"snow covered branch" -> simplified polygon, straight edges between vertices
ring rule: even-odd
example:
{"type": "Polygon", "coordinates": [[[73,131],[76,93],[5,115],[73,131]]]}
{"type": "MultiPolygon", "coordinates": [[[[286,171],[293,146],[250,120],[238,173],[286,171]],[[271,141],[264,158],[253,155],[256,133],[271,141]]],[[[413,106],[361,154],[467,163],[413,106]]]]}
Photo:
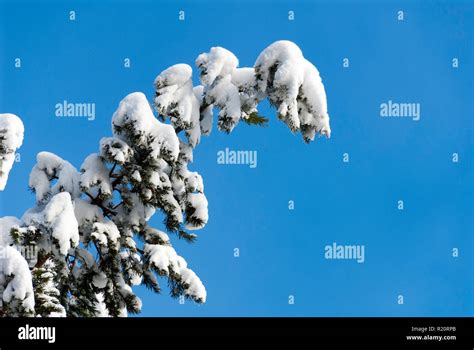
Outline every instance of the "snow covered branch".
{"type": "MultiPolygon", "coordinates": [[[[313,140],[316,134],[331,136],[324,88],[318,71],[303,55],[295,43],[279,41],[266,48],[258,57],[253,67],[241,68],[235,54],[218,46],[195,59],[202,85],[193,87],[191,67],[185,64],[174,65],[157,76],[154,82],[155,92],[154,105],[158,113],[156,118],[143,92],[133,92],[121,101],[112,117],[112,134],[100,140],[98,151],[86,157],[79,169],[53,153],[39,152],[29,179],[29,186],[36,196],[35,205],[19,219],[11,217],[0,218],[0,248],[6,250],[8,258],[0,259],[0,292],[5,306],[1,311],[6,315],[69,316],[121,316],[140,312],[142,304],[131,287],[143,284],[157,294],[161,291],[159,279],[166,279],[173,297],[186,297],[200,304],[206,301],[207,293],[203,283],[173,247],[168,233],[190,242],[196,241],[196,231],[204,228],[209,219],[208,204],[201,175],[189,169],[193,154],[203,135],[209,135],[212,129],[214,108],[218,110],[217,128],[229,133],[242,121],[251,124],[262,124],[267,120],[258,114],[258,104],[266,98],[276,108],[278,116],[293,132],[300,132],[306,142],[313,140]],[[150,226],[150,220],[158,210],[163,214],[166,233],[150,226]],[[35,247],[38,258],[32,262],[22,256],[14,247],[35,247]]],[[[22,144],[23,126],[16,116],[0,114],[0,189],[4,188],[15,150],[22,144]]]]}
{"type": "Polygon", "coordinates": [[[305,58],[297,45],[289,41],[277,41],[261,52],[253,67],[239,68],[239,61],[233,53],[222,47],[213,47],[209,52],[199,55],[195,62],[200,74],[201,85],[193,88],[192,83],[192,68],[184,64],[175,65],[162,72],[155,80],[155,106],[159,114],[164,118],[169,117],[176,130],[185,130],[192,148],[199,142],[200,133],[208,136],[212,127],[212,111],[214,107],[219,110],[218,121],[218,129],[230,133],[241,120],[249,121],[257,115],[259,102],[267,98],[277,110],[279,119],[286,123],[292,132],[300,131],[306,143],[312,141],[317,133],[329,137],[331,133],[325,90],[318,71],[314,65],[305,58]]]}

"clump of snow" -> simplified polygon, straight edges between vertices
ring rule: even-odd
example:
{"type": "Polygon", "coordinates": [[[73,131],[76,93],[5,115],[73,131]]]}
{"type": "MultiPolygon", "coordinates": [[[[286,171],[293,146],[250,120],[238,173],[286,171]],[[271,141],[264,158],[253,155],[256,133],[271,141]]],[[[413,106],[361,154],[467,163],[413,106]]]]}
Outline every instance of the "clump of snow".
{"type": "Polygon", "coordinates": [[[204,87],[203,85],[199,85],[195,87],[194,86],[193,91],[198,101],[199,101],[200,109],[200,129],[202,135],[208,135],[212,132],[213,114],[213,104],[208,104],[205,100],[204,87]]]}
{"type": "Polygon", "coordinates": [[[125,300],[126,299],[131,298],[132,302],[131,303],[132,308],[137,312],[141,310],[142,304],[141,299],[136,296],[133,292],[131,286],[127,284],[124,280],[122,275],[118,275],[115,279],[116,284],[118,288],[117,288],[119,292],[125,300]]]}
{"type": "Polygon", "coordinates": [[[100,289],[104,289],[106,286],[108,281],[107,277],[104,272],[99,272],[99,273],[94,275],[93,280],[93,282],[94,286],[100,289]]]}
{"type": "Polygon", "coordinates": [[[81,167],[80,187],[85,191],[87,191],[92,188],[96,189],[100,195],[107,197],[111,196],[113,190],[111,182],[109,175],[109,171],[98,154],[91,154],[86,158],[81,167]]]}
{"type": "Polygon", "coordinates": [[[179,140],[172,126],[160,122],[155,118],[146,98],[144,94],[139,92],[135,92],[126,96],[120,103],[112,118],[113,129],[115,136],[126,142],[127,144],[136,146],[145,145],[150,147],[152,151],[150,157],[156,161],[161,158],[172,160],[176,160],[179,153],[179,140]]]}
{"type": "Polygon", "coordinates": [[[112,249],[116,251],[118,250],[119,246],[120,233],[117,227],[113,221],[108,221],[106,222],[96,222],[93,226],[93,230],[92,237],[105,249],[112,249]]]}
{"type": "Polygon", "coordinates": [[[265,49],[258,57],[255,64],[255,71],[259,90],[266,93],[271,103],[277,107],[279,116],[289,127],[293,131],[301,130],[306,141],[313,140],[316,132],[330,137],[331,130],[329,124],[329,118],[327,110],[326,93],[318,71],[312,63],[305,59],[299,47],[291,41],[277,41],[265,49]]]}
{"type": "Polygon", "coordinates": [[[238,61],[234,54],[221,47],[213,47],[209,52],[199,55],[195,62],[200,71],[200,78],[202,85],[193,89],[200,105],[201,134],[208,135],[212,125],[212,108],[216,106],[219,110],[218,128],[226,132],[231,132],[241,119],[248,119],[252,114],[257,112],[257,106],[265,97],[277,108],[279,118],[284,121],[293,132],[300,131],[306,142],[312,141],[316,133],[330,137],[331,131],[329,123],[325,90],[318,71],[314,65],[305,58],[297,45],[289,41],[277,41],[261,52],[253,67],[238,68],[238,61]]]}
{"type": "Polygon", "coordinates": [[[206,291],[204,286],[201,281],[193,271],[187,268],[187,262],[180,256],[176,252],[171,246],[167,246],[150,244],[145,244],[144,251],[150,262],[161,274],[169,276],[172,274],[178,277],[182,283],[186,286],[185,293],[187,296],[191,297],[200,302],[205,302],[206,298],[206,291]]]}
{"type": "Polygon", "coordinates": [[[127,195],[127,199],[130,203],[130,208],[125,208],[124,206],[120,206],[117,210],[117,214],[114,220],[118,223],[123,223],[133,228],[138,228],[143,225],[147,223],[157,210],[154,207],[144,204],[136,193],[131,193],[127,195]]]}
{"type": "Polygon", "coordinates": [[[96,306],[96,314],[95,312],[96,317],[110,317],[110,315],[104,301],[104,297],[103,293],[97,293],[96,296],[97,301],[96,306]]]}
{"type": "Polygon", "coordinates": [[[5,113],[7,114],[0,114],[0,192],[5,189],[9,174],[13,165],[15,158],[15,153],[18,148],[20,148],[23,142],[24,132],[24,126],[20,118],[13,114],[5,113]]]}
{"type": "Polygon", "coordinates": [[[31,273],[27,262],[21,254],[21,253],[11,246],[0,247],[2,251],[2,256],[0,259],[0,286],[3,286],[2,300],[7,303],[17,300],[20,302],[20,306],[29,312],[34,312],[34,297],[31,273]]]}
{"type": "Polygon", "coordinates": [[[199,55],[195,62],[197,67],[200,69],[200,79],[203,85],[210,85],[214,83],[217,78],[229,75],[231,75],[237,67],[239,63],[238,59],[233,53],[226,49],[221,47],[212,47],[208,53],[203,53],[199,55]]]}
{"type": "Polygon", "coordinates": [[[144,238],[146,242],[151,243],[157,243],[163,245],[168,245],[170,244],[170,240],[168,235],[164,232],[157,229],[151,227],[147,227],[144,233],[144,238]]]}
{"type": "Polygon", "coordinates": [[[210,105],[214,105],[220,109],[218,125],[221,131],[231,132],[241,118],[241,106],[240,97],[238,89],[232,82],[232,76],[238,65],[238,60],[233,53],[221,47],[213,47],[208,53],[204,53],[198,56],[196,60],[196,65],[200,71],[200,77],[201,83],[205,86],[204,90],[205,94],[205,102],[210,105]]]}
{"type": "Polygon", "coordinates": [[[114,137],[106,137],[101,139],[100,146],[101,152],[101,156],[110,161],[115,162],[119,164],[123,164],[129,161],[133,155],[133,149],[126,143],[118,138],[114,137]]]}
{"type": "Polygon", "coordinates": [[[80,227],[88,223],[90,224],[99,221],[103,221],[104,217],[102,212],[98,206],[89,203],[79,198],[74,201],[74,210],[78,225],[80,227]]]}
{"type": "Polygon", "coordinates": [[[187,211],[189,210],[188,208],[192,208],[191,210],[192,214],[187,217],[187,221],[186,228],[192,230],[197,230],[203,228],[207,224],[208,220],[208,201],[203,193],[189,193],[187,196],[187,211]]]}
{"type": "Polygon", "coordinates": [[[70,194],[67,192],[61,192],[52,197],[51,199],[44,209],[38,208],[31,209],[23,215],[22,220],[26,225],[38,226],[44,228],[51,233],[51,236],[57,241],[59,253],[65,256],[70,248],[78,246],[79,239],[78,223],[74,212],[74,208],[72,203],[70,194]]]}
{"type": "Polygon", "coordinates": [[[203,180],[201,176],[198,172],[191,172],[186,169],[184,176],[183,176],[185,180],[184,181],[186,188],[188,192],[198,192],[203,193],[204,191],[204,185],[203,180]]]}
{"type": "Polygon", "coordinates": [[[72,198],[76,198],[80,196],[80,189],[79,185],[80,179],[80,175],[74,166],[56,155],[48,152],[40,152],[37,156],[37,163],[32,170],[30,174],[29,186],[35,191],[37,202],[42,202],[48,198],[48,197],[64,191],[70,193],[72,198]],[[56,178],[56,183],[51,186],[50,182],[56,178]]]}
{"type": "Polygon", "coordinates": [[[12,242],[12,238],[10,233],[12,228],[14,227],[18,227],[21,225],[21,221],[18,218],[10,216],[8,216],[0,218],[0,247],[10,245],[12,242]]]}
{"type": "Polygon", "coordinates": [[[194,147],[198,144],[201,136],[200,120],[200,104],[193,91],[192,74],[192,69],[189,65],[183,64],[177,64],[165,70],[157,76],[154,83],[155,87],[155,105],[159,114],[164,117],[170,117],[172,125],[176,128],[184,129],[190,144],[194,147]]]}
{"type": "Polygon", "coordinates": [[[255,72],[254,68],[238,68],[233,72],[231,83],[237,87],[239,92],[242,112],[242,118],[248,118],[251,113],[257,112],[257,106],[260,101],[265,97],[264,93],[257,90],[257,84],[255,72]]]}

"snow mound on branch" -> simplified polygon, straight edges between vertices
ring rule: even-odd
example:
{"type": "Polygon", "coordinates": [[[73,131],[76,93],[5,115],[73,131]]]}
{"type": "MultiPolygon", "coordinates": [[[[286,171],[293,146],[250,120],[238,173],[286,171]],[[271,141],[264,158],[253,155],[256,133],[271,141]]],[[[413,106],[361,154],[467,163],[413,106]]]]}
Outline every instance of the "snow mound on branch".
{"type": "Polygon", "coordinates": [[[4,302],[10,303],[15,299],[21,302],[20,305],[26,310],[30,312],[34,312],[34,297],[31,273],[27,262],[21,254],[21,253],[11,246],[0,247],[2,251],[2,258],[0,258],[0,284],[3,288],[2,298],[4,302]]]}
{"type": "Polygon", "coordinates": [[[76,247],[79,242],[79,238],[78,223],[74,212],[74,208],[72,203],[70,194],[67,192],[62,192],[53,196],[44,209],[35,208],[30,210],[25,213],[22,219],[25,224],[34,226],[38,225],[46,228],[51,232],[51,236],[57,241],[60,254],[66,255],[71,247],[76,247]]]}
{"type": "Polygon", "coordinates": [[[208,220],[208,201],[203,193],[189,193],[187,196],[187,211],[192,215],[188,215],[186,219],[187,221],[186,228],[190,230],[197,230],[203,228],[207,224],[208,220]]]}
{"type": "Polygon", "coordinates": [[[107,277],[104,272],[102,272],[100,271],[99,273],[95,274],[93,278],[93,282],[94,286],[100,289],[104,289],[107,285],[108,281],[107,277]]]}
{"type": "Polygon", "coordinates": [[[9,174],[15,159],[15,153],[18,148],[20,148],[23,142],[24,132],[24,126],[20,118],[13,114],[5,113],[7,114],[0,114],[0,192],[5,189],[9,174]]]}
{"type": "Polygon", "coordinates": [[[214,47],[207,53],[203,53],[199,55],[195,62],[200,71],[200,78],[201,82],[205,87],[205,103],[214,105],[220,109],[218,125],[220,130],[230,132],[236,126],[242,115],[240,97],[238,87],[232,83],[232,76],[238,65],[238,60],[233,53],[221,47],[214,47]]]}
{"type": "Polygon", "coordinates": [[[99,191],[101,195],[107,197],[111,196],[113,190],[109,175],[109,171],[106,167],[104,163],[98,154],[91,154],[86,158],[81,167],[80,187],[86,191],[93,188],[99,191]]]}
{"type": "Polygon", "coordinates": [[[12,243],[12,239],[10,233],[11,229],[16,226],[20,226],[21,225],[21,221],[17,218],[15,217],[8,216],[0,218],[0,247],[3,246],[7,246],[11,244],[12,243]]]}
{"type": "Polygon", "coordinates": [[[238,68],[233,72],[232,77],[232,84],[236,86],[239,92],[242,112],[242,118],[248,118],[249,115],[254,112],[257,112],[257,106],[260,101],[265,98],[265,95],[261,92],[257,90],[257,84],[255,72],[254,68],[238,68]]]}
{"type": "Polygon", "coordinates": [[[125,224],[129,226],[137,229],[141,226],[146,224],[155,213],[157,208],[143,204],[139,197],[136,193],[129,193],[127,199],[130,203],[130,208],[124,208],[124,206],[120,206],[117,210],[117,214],[114,221],[120,226],[120,223],[125,224]]]}
{"type": "Polygon", "coordinates": [[[318,71],[312,63],[305,59],[299,47],[291,41],[277,41],[265,49],[256,60],[255,66],[258,88],[267,94],[270,102],[276,106],[280,117],[289,127],[293,131],[301,130],[305,141],[309,142],[314,139],[315,132],[325,135],[329,138],[331,133],[327,109],[326,94],[318,71]]]}
{"type": "Polygon", "coordinates": [[[103,158],[112,162],[116,162],[119,164],[123,164],[129,161],[133,155],[133,151],[129,145],[121,140],[115,137],[103,137],[100,142],[101,155],[103,158]]]}
{"type": "Polygon", "coordinates": [[[53,196],[61,192],[68,192],[72,198],[76,198],[80,196],[80,189],[79,185],[80,179],[80,175],[74,166],[56,155],[48,152],[40,152],[37,156],[37,163],[32,170],[30,174],[29,185],[32,188],[36,195],[36,199],[38,202],[42,202],[50,196],[53,196]],[[57,179],[56,183],[52,187],[50,181],[57,179]]]}
{"type": "Polygon", "coordinates": [[[237,67],[239,63],[238,59],[233,53],[226,49],[221,47],[212,47],[208,53],[203,53],[199,55],[195,62],[197,67],[201,70],[200,79],[203,85],[211,85],[217,78],[232,74],[237,67]]]}
{"type": "Polygon", "coordinates": [[[104,300],[104,296],[103,293],[97,293],[96,296],[97,301],[95,309],[96,309],[95,317],[110,317],[107,307],[105,304],[104,300]]]}
{"type": "Polygon", "coordinates": [[[204,85],[199,85],[195,87],[194,86],[193,91],[200,105],[200,129],[202,135],[208,135],[212,132],[213,114],[213,104],[205,105],[204,85]]]}
{"type": "Polygon", "coordinates": [[[192,68],[186,64],[178,64],[168,68],[157,76],[154,83],[155,89],[155,105],[158,112],[162,117],[171,117],[171,122],[174,127],[186,130],[186,134],[191,145],[194,147],[199,143],[201,133],[200,124],[200,104],[193,91],[192,74],[192,68]]]}
{"type": "Polygon", "coordinates": [[[180,280],[181,283],[186,287],[184,292],[188,296],[200,302],[205,302],[207,293],[204,286],[198,276],[191,270],[187,268],[187,262],[180,256],[176,252],[171,246],[145,244],[144,249],[145,254],[149,259],[150,262],[160,273],[168,276],[173,275],[180,280]]]}
{"type": "Polygon", "coordinates": [[[144,94],[140,92],[135,92],[126,96],[120,103],[112,118],[112,123],[114,135],[133,147],[144,146],[149,146],[152,151],[150,157],[156,161],[163,157],[163,158],[175,161],[179,153],[179,140],[172,126],[160,122],[155,118],[146,98],[144,94]]]}
{"type": "Polygon", "coordinates": [[[74,202],[74,210],[78,225],[80,227],[89,223],[91,224],[98,221],[103,221],[104,217],[102,212],[99,207],[83,200],[78,198],[74,202]]]}
{"type": "Polygon", "coordinates": [[[119,246],[120,233],[116,225],[111,221],[106,222],[96,222],[93,226],[93,230],[92,237],[102,246],[106,249],[112,249],[116,251],[118,250],[119,246]]]}

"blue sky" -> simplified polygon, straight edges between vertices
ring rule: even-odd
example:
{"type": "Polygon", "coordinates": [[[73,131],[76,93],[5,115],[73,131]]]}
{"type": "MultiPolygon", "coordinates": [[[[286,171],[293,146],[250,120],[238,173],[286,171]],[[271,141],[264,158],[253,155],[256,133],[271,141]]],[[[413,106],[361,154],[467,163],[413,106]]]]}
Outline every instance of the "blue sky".
{"type": "MultiPolygon", "coordinates": [[[[215,130],[196,148],[193,168],[203,175],[211,220],[193,245],[175,239],[175,247],[207,286],[208,302],[200,306],[187,301],[183,306],[167,295],[166,282],[162,280],[163,296],[154,295],[142,288],[136,289],[144,304],[141,316],[474,316],[473,171],[473,10],[473,2],[365,2],[271,1],[247,2],[197,1],[163,2],[130,1],[0,2],[0,7],[0,111],[18,114],[25,123],[26,133],[20,162],[14,165],[6,191],[0,194],[0,215],[20,215],[34,204],[34,196],[27,191],[28,176],[38,152],[45,150],[55,153],[79,167],[87,155],[98,150],[99,138],[111,135],[110,119],[120,100],[130,92],[143,91],[151,101],[155,76],[169,66],[180,62],[192,65],[197,55],[219,45],[235,52],[242,66],[251,66],[262,49],[277,40],[287,39],[299,44],[306,58],[318,67],[326,87],[332,132],[331,140],[319,139],[308,145],[275,118],[275,112],[264,103],[259,111],[272,119],[268,128],[250,127],[242,123],[229,136],[215,130]],[[55,104],[63,101],[96,103],[96,121],[55,117],[55,104]],[[421,120],[416,122],[406,118],[380,118],[380,104],[389,101],[421,103],[421,120]],[[325,260],[324,247],[331,243],[365,245],[365,263],[359,264],[352,260],[325,260]],[[258,167],[217,165],[217,152],[227,148],[258,151],[258,167]],[[123,59],[131,58],[131,69],[123,68],[123,59]],[[186,21],[177,20],[180,9],[186,12],[186,21]],[[405,12],[405,21],[396,20],[399,9],[405,12]],[[13,66],[17,56],[23,61],[20,70],[13,66]],[[342,58],[350,58],[350,68],[343,68],[342,58]],[[69,10],[76,11],[76,21],[69,21],[69,10]],[[452,58],[459,58],[459,69],[452,68],[452,58]],[[404,211],[397,210],[397,200],[404,200],[404,211]],[[459,153],[459,163],[452,163],[452,153],[459,153]],[[342,163],[343,153],[349,153],[350,163],[342,163]],[[295,21],[288,21],[289,10],[295,11],[295,21]],[[295,210],[288,210],[288,200],[295,201],[295,210]],[[452,248],[459,248],[459,258],[452,257],[452,248]],[[397,304],[397,295],[404,295],[404,305],[397,304]],[[289,294],[295,297],[294,305],[287,304],[289,294]],[[234,258],[234,248],[240,248],[240,257],[234,258]]],[[[159,216],[151,221],[160,229],[159,216]]]]}

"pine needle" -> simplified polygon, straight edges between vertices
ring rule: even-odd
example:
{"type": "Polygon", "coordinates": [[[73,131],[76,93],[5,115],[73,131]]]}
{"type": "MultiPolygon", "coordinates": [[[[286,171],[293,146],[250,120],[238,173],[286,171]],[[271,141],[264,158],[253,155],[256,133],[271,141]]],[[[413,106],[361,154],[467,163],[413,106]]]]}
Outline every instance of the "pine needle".
{"type": "Polygon", "coordinates": [[[242,120],[247,124],[250,125],[254,125],[263,127],[267,127],[269,122],[269,119],[265,117],[259,115],[258,113],[254,112],[255,113],[251,113],[248,118],[242,120]]]}

